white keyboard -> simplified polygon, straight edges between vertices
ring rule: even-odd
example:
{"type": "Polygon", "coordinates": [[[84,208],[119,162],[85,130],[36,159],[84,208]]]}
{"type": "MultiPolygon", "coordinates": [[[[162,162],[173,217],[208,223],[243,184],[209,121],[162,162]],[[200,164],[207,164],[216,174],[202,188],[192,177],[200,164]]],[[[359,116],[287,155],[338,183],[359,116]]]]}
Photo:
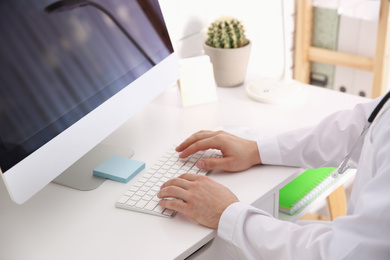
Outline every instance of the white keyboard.
{"type": "Polygon", "coordinates": [[[159,192],[161,185],[170,179],[175,178],[185,173],[200,174],[204,175],[208,173],[208,171],[197,168],[196,163],[200,158],[211,157],[216,158],[221,157],[221,151],[211,149],[196,153],[191,156],[184,159],[179,158],[179,153],[176,152],[174,148],[171,148],[151,167],[143,174],[137,182],[133,185],[116,201],[115,206],[119,208],[155,215],[169,218],[173,217],[176,212],[172,210],[164,208],[158,205],[159,199],[156,194],[159,192]]]}

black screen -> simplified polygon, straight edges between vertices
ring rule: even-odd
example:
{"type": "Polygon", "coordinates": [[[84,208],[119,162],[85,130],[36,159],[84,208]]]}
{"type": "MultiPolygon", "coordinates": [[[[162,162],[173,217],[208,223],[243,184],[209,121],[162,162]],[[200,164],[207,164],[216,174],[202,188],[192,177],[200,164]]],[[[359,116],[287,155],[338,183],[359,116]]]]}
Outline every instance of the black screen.
{"type": "Polygon", "coordinates": [[[0,5],[0,166],[4,172],[80,119],[150,69],[154,63],[158,63],[173,51],[157,0],[127,0],[93,1],[110,13],[123,27],[130,36],[142,49],[137,48],[112,20],[108,15],[95,6],[86,5],[60,12],[49,13],[44,9],[55,2],[46,0],[1,0],[0,5]]]}

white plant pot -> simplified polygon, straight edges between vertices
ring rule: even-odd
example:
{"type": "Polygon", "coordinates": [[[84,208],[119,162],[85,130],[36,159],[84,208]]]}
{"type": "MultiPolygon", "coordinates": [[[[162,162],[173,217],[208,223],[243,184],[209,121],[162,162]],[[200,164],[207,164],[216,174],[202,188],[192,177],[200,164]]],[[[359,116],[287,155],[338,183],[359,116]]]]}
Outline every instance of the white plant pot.
{"type": "Polygon", "coordinates": [[[217,85],[221,87],[233,87],[241,85],[244,83],[246,76],[250,53],[251,47],[251,42],[243,47],[230,49],[215,48],[208,45],[204,43],[204,50],[206,54],[210,57],[210,60],[213,65],[214,73],[215,80],[217,85]]]}

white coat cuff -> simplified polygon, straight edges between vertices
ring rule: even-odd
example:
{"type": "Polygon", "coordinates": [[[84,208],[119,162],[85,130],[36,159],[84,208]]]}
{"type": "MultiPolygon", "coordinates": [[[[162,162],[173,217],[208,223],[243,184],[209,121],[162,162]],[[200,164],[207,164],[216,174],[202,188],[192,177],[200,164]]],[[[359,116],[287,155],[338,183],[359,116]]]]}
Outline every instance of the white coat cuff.
{"type": "Polygon", "coordinates": [[[235,223],[240,214],[246,207],[248,206],[242,203],[238,202],[232,204],[227,208],[225,210],[221,216],[219,223],[218,230],[218,235],[225,240],[230,241],[233,236],[235,227],[236,226],[232,223],[235,223]]]}
{"type": "Polygon", "coordinates": [[[268,137],[264,137],[257,140],[257,144],[260,157],[263,164],[276,165],[283,165],[283,162],[279,145],[278,141],[276,136],[266,136],[268,137]]]}
{"type": "Polygon", "coordinates": [[[218,230],[218,235],[221,239],[225,241],[225,249],[227,254],[232,258],[237,258],[237,253],[233,244],[235,231],[236,227],[240,214],[246,212],[247,205],[241,202],[237,202],[232,204],[227,208],[225,210],[221,216],[219,223],[218,230]]]}
{"type": "MultiPolygon", "coordinates": [[[[234,240],[235,233],[237,232],[237,225],[240,225],[240,218],[242,215],[247,213],[249,208],[252,208],[260,214],[264,215],[268,217],[273,217],[268,213],[256,208],[256,209],[251,206],[241,202],[237,202],[232,204],[227,208],[225,210],[221,216],[219,223],[218,230],[218,236],[228,243],[226,248],[228,255],[232,256],[236,255],[235,248],[234,246],[229,246],[234,240]]],[[[243,227],[239,227],[240,229],[243,227]]]]}

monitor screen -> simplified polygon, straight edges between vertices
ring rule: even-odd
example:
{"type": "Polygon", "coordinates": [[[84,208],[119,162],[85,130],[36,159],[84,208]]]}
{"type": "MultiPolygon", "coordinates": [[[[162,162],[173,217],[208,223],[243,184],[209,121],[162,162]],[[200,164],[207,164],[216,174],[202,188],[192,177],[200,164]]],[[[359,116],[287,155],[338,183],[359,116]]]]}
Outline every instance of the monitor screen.
{"type": "MultiPolygon", "coordinates": [[[[124,94],[126,88],[133,88],[132,96],[143,95],[151,97],[137,97],[144,101],[128,108],[134,110],[139,110],[176,79],[177,75],[170,77],[163,74],[172,67],[164,62],[172,55],[173,50],[158,2],[158,0],[112,0],[108,1],[98,0],[93,1],[73,0],[62,1],[40,0],[33,1],[25,0],[5,0],[0,2],[0,32],[1,38],[0,53],[0,166],[4,176],[27,158],[77,124],[93,112],[107,114],[103,105],[116,96],[124,94]],[[162,80],[160,87],[139,79],[151,76],[147,73],[154,73],[153,77],[168,77],[165,84],[162,80]],[[162,66],[162,72],[157,71],[157,66],[162,66]],[[131,86],[140,82],[141,86],[131,86]],[[142,88],[150,88],[146,92],[142,88]]],[[[120,116],[113,126],[101,133],[96,133],[97,137],[89,142],[85,151],[90,149],[136,112],[120,116]]],[[[53,145],[49,151],[60,156],[65,156],[64,152],[55,151],[66,148],[53,145]]],[[[37,175],[40,169],[28,168],[31,175],[37,175]]],[[[74,130],[74,140],[83,137],[74,130]]],[[[93,136],[96,130],[90,123],[90,132],[93,136]]],[[[104,120],[104,117],[92,116],[93,120],[104,120]]],[[[59,173],[51,173],[51,177],[46,180],[55,178],[59,173]]],[[[110,113],[123,113],[118,110],[110,113]]],[[[86,123],[82,128],[89,127],[86,123]]]]}

